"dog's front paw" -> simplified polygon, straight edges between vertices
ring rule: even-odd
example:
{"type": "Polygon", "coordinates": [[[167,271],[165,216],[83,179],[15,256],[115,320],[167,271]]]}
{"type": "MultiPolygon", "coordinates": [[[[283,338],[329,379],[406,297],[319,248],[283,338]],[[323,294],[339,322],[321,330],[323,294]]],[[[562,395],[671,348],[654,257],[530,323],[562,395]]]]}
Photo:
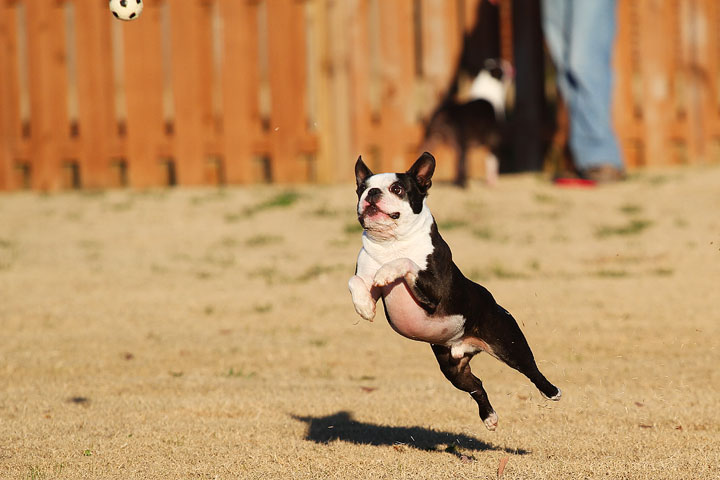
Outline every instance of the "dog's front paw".
{"type": "Polygon", "coordinates": [[[354,302],[354,307],[357,313],[364,319],[368,321],[372,322],[376,313],[376,305],[370,298],[368,301],[362,302],[354,302]]]}
{"type": "Polygon", "coordinates": [[[407,280],[413,280],[416,278],[419,267],[411,260],[407,258],[400,258],[385,264],[376,272],[373,283],[374,286],[386,286],[401,278],[408,276],[407,280]]]}
{"type": "Polygon", "coordinates": [[[350,280],[348,284],[351,294],[354,307],[357,313],[364,319],[368,321],[372,321],[376,312],[376,305],[374,300],[364,281],[359,276],[355,275],[350,280]]]}

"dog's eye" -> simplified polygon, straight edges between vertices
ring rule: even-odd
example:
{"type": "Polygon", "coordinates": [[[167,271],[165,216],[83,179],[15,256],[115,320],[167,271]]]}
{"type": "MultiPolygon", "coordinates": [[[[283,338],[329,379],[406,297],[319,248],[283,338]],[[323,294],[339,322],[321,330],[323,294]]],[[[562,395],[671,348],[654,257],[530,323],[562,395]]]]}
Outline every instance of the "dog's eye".
{"type": "Polygon", "coordinates": [[[404,194],[404,190],[403,186],[397,183],[390,185],[390,191],[394,194],[400,197],[404,194]]]}

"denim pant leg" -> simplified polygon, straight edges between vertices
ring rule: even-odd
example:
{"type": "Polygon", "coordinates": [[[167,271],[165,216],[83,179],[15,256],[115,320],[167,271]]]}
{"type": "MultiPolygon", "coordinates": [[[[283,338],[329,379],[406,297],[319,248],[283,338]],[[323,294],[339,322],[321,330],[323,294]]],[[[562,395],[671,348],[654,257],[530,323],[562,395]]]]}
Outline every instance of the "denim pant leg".
{"type": "Polygon", "coordinates": [[[577,167],[581,170],[608,163],[622,170],[623,166],[617,140],[613,131],[611,115],[612,89],[612,74],[611,59],[615,30],[615,0],[543,0],[543,25],[547,44],[558,71],[558,85],[568,106],[570,115],[570,146],[577,167]]]}

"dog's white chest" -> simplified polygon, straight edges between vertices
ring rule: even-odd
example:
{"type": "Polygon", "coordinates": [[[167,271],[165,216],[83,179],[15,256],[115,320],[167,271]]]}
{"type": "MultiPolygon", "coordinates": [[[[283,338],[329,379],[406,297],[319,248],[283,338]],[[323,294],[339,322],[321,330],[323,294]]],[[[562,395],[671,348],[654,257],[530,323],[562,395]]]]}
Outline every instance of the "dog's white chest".
{"type": "MultiPolygon", "coordinates": [[[[421,214],[421,218],[409,229],[410,233],[405,235],[403,239],[377,242],[364,233],[362,240],[363,249],[372,262],[375,269],[394,260],[401,258],[409,258],[419,266],[422,271],[427,265],[427,258],[434,250],[430,234],[433,222],[432,216],[426,207],[421,214]]],[[[358,262],[363,261],[362,255],[358,262]]]]}
{"type": "Polygon", "coordinates": [[[412,242],[397,242],[391,245],[380,247],[364,242],[363,247],[369,256],[377,263],[378,267],[397,259],[403,258],[407,258],[416,263],[423,271],[427,266],[427,258],[433,251],[433,247],[429,236],[412,242]]]}
{"type": "MultiPolygon", "coordinates": [[[[438,344],[451,344],[463,335],[465,319],[459,315],[441,317],[428,315],[413,297],[402,277],[407,272],[404,268],[391,277],[399,280],[381,288],[382,296],[391,326],[398,333],[408,338],[438,344]]],[[[370,284],[380,268],[399,259],[410,259],[422,271],[427,268],[427,260],[434,250],[430,233],[433,221],[427,208],[421,215],[425,217],[417,226],[412,235],[400,240],[376,242],[364,235],[363,240],[363,248],[358,259],[358,275],[368,280],[370,284]]]]}

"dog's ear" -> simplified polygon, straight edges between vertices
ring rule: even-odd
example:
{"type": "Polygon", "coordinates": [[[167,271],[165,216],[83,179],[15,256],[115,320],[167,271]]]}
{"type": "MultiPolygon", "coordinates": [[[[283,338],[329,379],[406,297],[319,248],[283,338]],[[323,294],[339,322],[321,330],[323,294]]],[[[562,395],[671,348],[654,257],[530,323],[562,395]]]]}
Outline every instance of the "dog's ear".
{"type": "Polygon", "coordinates": [[[356,162],[355,167],[356,185],[359,187],[365,180],[365,179],[373,174],[363,161],[361,156],[359,156],[356,162]]]}
{"type": "Polygon", "coordinates": [[[434,172],[435,164],[435,159],[430,153],[424,152],[415,162],[406,173],[414,178],[423,191],[427,191],[431,187],[432,183],[431,179],[434,172]]]}

